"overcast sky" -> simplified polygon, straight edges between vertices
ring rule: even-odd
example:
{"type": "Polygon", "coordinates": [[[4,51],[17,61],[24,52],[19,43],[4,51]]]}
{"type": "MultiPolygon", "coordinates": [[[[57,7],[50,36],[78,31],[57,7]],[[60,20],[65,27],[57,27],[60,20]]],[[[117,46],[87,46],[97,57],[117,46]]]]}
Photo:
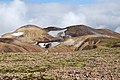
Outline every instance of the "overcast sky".
{"type": "Polygon", "coordinates": [[[94,28],[107,28],[117,32],[120,32],[120,8],[119,3],[120,5],[120,0],[0,0],[0,34],[2,34],[13,31],[17,28],[26,24],[34,24],[39,26],[43,28],[44,27],[54,26],[61,27],[65,27],[71,25],[75,25],[84,24],[90,26],[94,28]]]}

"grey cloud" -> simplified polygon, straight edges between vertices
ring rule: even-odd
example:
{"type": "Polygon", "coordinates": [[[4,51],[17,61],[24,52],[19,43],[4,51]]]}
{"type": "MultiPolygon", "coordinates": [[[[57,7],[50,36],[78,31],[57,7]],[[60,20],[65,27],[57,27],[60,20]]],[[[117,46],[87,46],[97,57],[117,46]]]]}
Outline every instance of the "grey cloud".
{"type": "Polygon", "coordinates": [[[0,28],[0,33],[4,33],[12,30],[25,23],[26,22],[25,15],[26,17],[27,8],[24,2],[23,2],[19,0],[15,0],[12,2],[8,3],[4,3],[0,4],[0,26],[1,30],[0,28]]]}
{"type": "Polygon", "coordinates": [[[54,3],[38,5],[37,7],[37,11],[38,11],[37,15],[38,17],[39,15],[38,20],[32,22],[37,22],[39,21],[38,25],[39,24],[45,26],[53,25],[65,27],[64,26],[75,24],[85,24],[95,28],[107,28],[115,31],[120,32],[120,31],[115,29],[119,29],[120,25],[120,9],[119,7],[120,1],[116,0],[112,1],[114,0],[96,0],[96,3],[92,4],[78,5],[72,5],[66,4],[54,3]],[[41,14],[38,14],[39,13],[41,14]]]}
{"type": "Polygon", "coordinates": [[[1,33],[3,33],[19,27],[20,26],[26,24],[35,24],[40,26],[43,27],[53,26],[64,27],[68,25],[81,24],[85,24],[95,28],[108,28],[117,32],[120,32],[120,7],[119,9],[120,0],[96,0],[96,2],[92,4],[85,4],[75,5],[64,3],[65,4],[59,3],[44,3],[40,4],[34,3],[35,4],[24,3],[23,1],[19,0],[14,0],[13,2],[4,4],[0,4],[0,28],[2,28],[2,30],[0,30],[1,33]]]}

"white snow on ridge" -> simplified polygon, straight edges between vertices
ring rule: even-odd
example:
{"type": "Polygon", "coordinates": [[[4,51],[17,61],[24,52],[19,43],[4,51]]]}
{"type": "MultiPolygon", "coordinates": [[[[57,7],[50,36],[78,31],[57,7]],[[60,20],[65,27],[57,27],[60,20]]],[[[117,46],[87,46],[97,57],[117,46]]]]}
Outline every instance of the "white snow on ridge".
{"type": "Polygon", "coordinates": [[[45,48],[45,43],[39,43],[39,47],[40,46],[43,48],[45,48]]]}
{"type": "Polygon", "coordinates": [[[53,31],[49,31],[48,34],[54,37],[58,37],[58,33],[61,33],[62,38],[64,35],[65,37],[65,31],[68,29],[64,29],[64,30],[53,31]]]}
{"type": "Polygon", "coordinates": [[[118,28],[115,30],[115,32],[120,33],[120,27],[116,27],[118,28]]]}
{"type": "Polygon", "coordinates": [[[12,34],[10,34],[14,37],[18,37],[23,35],[25,33],[21,32],[17,32],[12,34]]]}
{"type": "Polygon", "coordinates": [[[51,45],[51,47],[54,47],[60,44],[60,42],[52,42],[51,45]]]}

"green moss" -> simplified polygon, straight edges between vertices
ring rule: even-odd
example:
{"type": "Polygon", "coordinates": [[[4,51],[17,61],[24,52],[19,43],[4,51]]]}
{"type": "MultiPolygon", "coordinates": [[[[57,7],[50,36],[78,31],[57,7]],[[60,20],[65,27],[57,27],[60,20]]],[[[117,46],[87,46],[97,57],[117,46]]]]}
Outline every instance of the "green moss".
{"type": "Polygon", "coordinates": [[[118,39],[115,39],[105,42],[100,43],[99,45],[109,47],[114,44],[120,43],[120,40],[118,39]]]}
{"type": "Polygon", "coordinates": [[[45,72],[48,68],[48,66],[36,66],[33,68],[33,72],[38,72],[36,71],[45,72]]]}
{"type": "Polygon", "coordinates": [[[45,75],[41,78],[44,80],[53,80],[50,76],[46,75],[45,75]]]}
{"type": "Polygon", "coordinates": [[[0,69],[0,73],[5,74],[7,73],[7,71],[3,69],[0,69]]]}
{"type": "Polygon", "coordinates": [[[83,67],[84,66],[84,62],[68,62],[67,66],[68,64],[68,66],[77,67],[83,67]]]}

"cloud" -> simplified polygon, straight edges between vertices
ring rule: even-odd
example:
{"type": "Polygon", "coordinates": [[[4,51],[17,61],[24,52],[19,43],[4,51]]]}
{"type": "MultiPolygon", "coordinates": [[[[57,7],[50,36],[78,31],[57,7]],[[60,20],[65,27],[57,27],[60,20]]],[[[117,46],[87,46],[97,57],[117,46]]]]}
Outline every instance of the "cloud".
{"type": "Polygon", "coordinates": [[[51,25],[56,26],[64,27],[68,25],[79,24],[85,24],[90,26],[94,28],[106,28],[110,29],[114,31],[120,32],[119,30],[115,30],[119,28],[120,24],[120,9],[119,7],[120,1],[116,0],[112,1],[114,0],[96,0],[96,2],[92,4],[87,4],[73,5],[67,4],[55,3],[51,3],[36,5],[35,3],[34,8],[32,5],[32,12],[29,13],[33,13],[32,17],[33,19],[33,23],[35,23],[44,27],[51,26],[51,25]]]}
{"type": "Polygon", "coordinates": [[[82,11],[82,13],[86,15],[87,19],[89,24],[95,27],[96,26],[97,27],[98,25],[98,27],[102,25],[103,25],[107,26],[104,28],[108,28],[114,30],[117,28],[118,25],[119,27],[120,23],[120,17],[119,19],[120,15],[120,8],[119,7],[120,1],[116,0],[115,1],[109,0],[103,0],[105,1],[101,0],[101,1],[98,0],[98,3],[94,4],[95,5],[91,5],[85,6],[80,8],[79,12],[82,11]]]}
{"type": "Polygon", "coordinates": [[[0,30],[1,33],[4,32],[2,33],[6,32],[11,31],[16,28],[22,25],[26,22],[26,16],[27,8],[25,4],[25,3],[20,0],[14,0],[13,2],[0,4],[0,24],[1,32],[0,30]]]}
{"type": "Polygon", "coordinates": [[[120,27],[118,27],[115,29],[115,33],[116,32],[120,33],[120,27]]]}
{"type": "Polygon", "coordinates": [[[3,33],[13,30],[25,24],[35,24],[40,26],[41,27],[56,26],[60,27],[64,27],[69,25],[78,24],[84,24],[90,26],[94,28],[107,28],[113,30],[117,32],[120,32],[120,7],[119,9],[120,0],[95,0],[96,2],[88,4],[79,4],[75,5],[64,3],[33,3],[35,4],[30,3],[26,3],[22,0],[15,0],[9,3],[4,3],[0,4],[0,26],[1,30],[0,32],[3,33]]]}
{"type": "Polygon", "coordinates": [[[83,15],[85,14],[80,14],[78,15],[72,12],[69,12],[63,16],[62,24],[65,26],[76,25],[82,24],[86,24],[86,16],[83,15]]]}
{"type": "Polygon", "coordinates": [[[57,3],[47,3],[45,4],[39,4],[41,5],[37,4],[36,4],[31,5],[33,6],[29,5],[29,9],[32,9],[28,11],[30,12],[28,13],[31,13],[31,15],[29,15],[30,21],[29,22],[31,23],[40,25],[41,27],[56,26],[60,27],[64,27],[63,20],[66,15],[69,14],[70,11],[74,12],[72,11],[74,8],[75,7],[67,4],[57,3]]]}

